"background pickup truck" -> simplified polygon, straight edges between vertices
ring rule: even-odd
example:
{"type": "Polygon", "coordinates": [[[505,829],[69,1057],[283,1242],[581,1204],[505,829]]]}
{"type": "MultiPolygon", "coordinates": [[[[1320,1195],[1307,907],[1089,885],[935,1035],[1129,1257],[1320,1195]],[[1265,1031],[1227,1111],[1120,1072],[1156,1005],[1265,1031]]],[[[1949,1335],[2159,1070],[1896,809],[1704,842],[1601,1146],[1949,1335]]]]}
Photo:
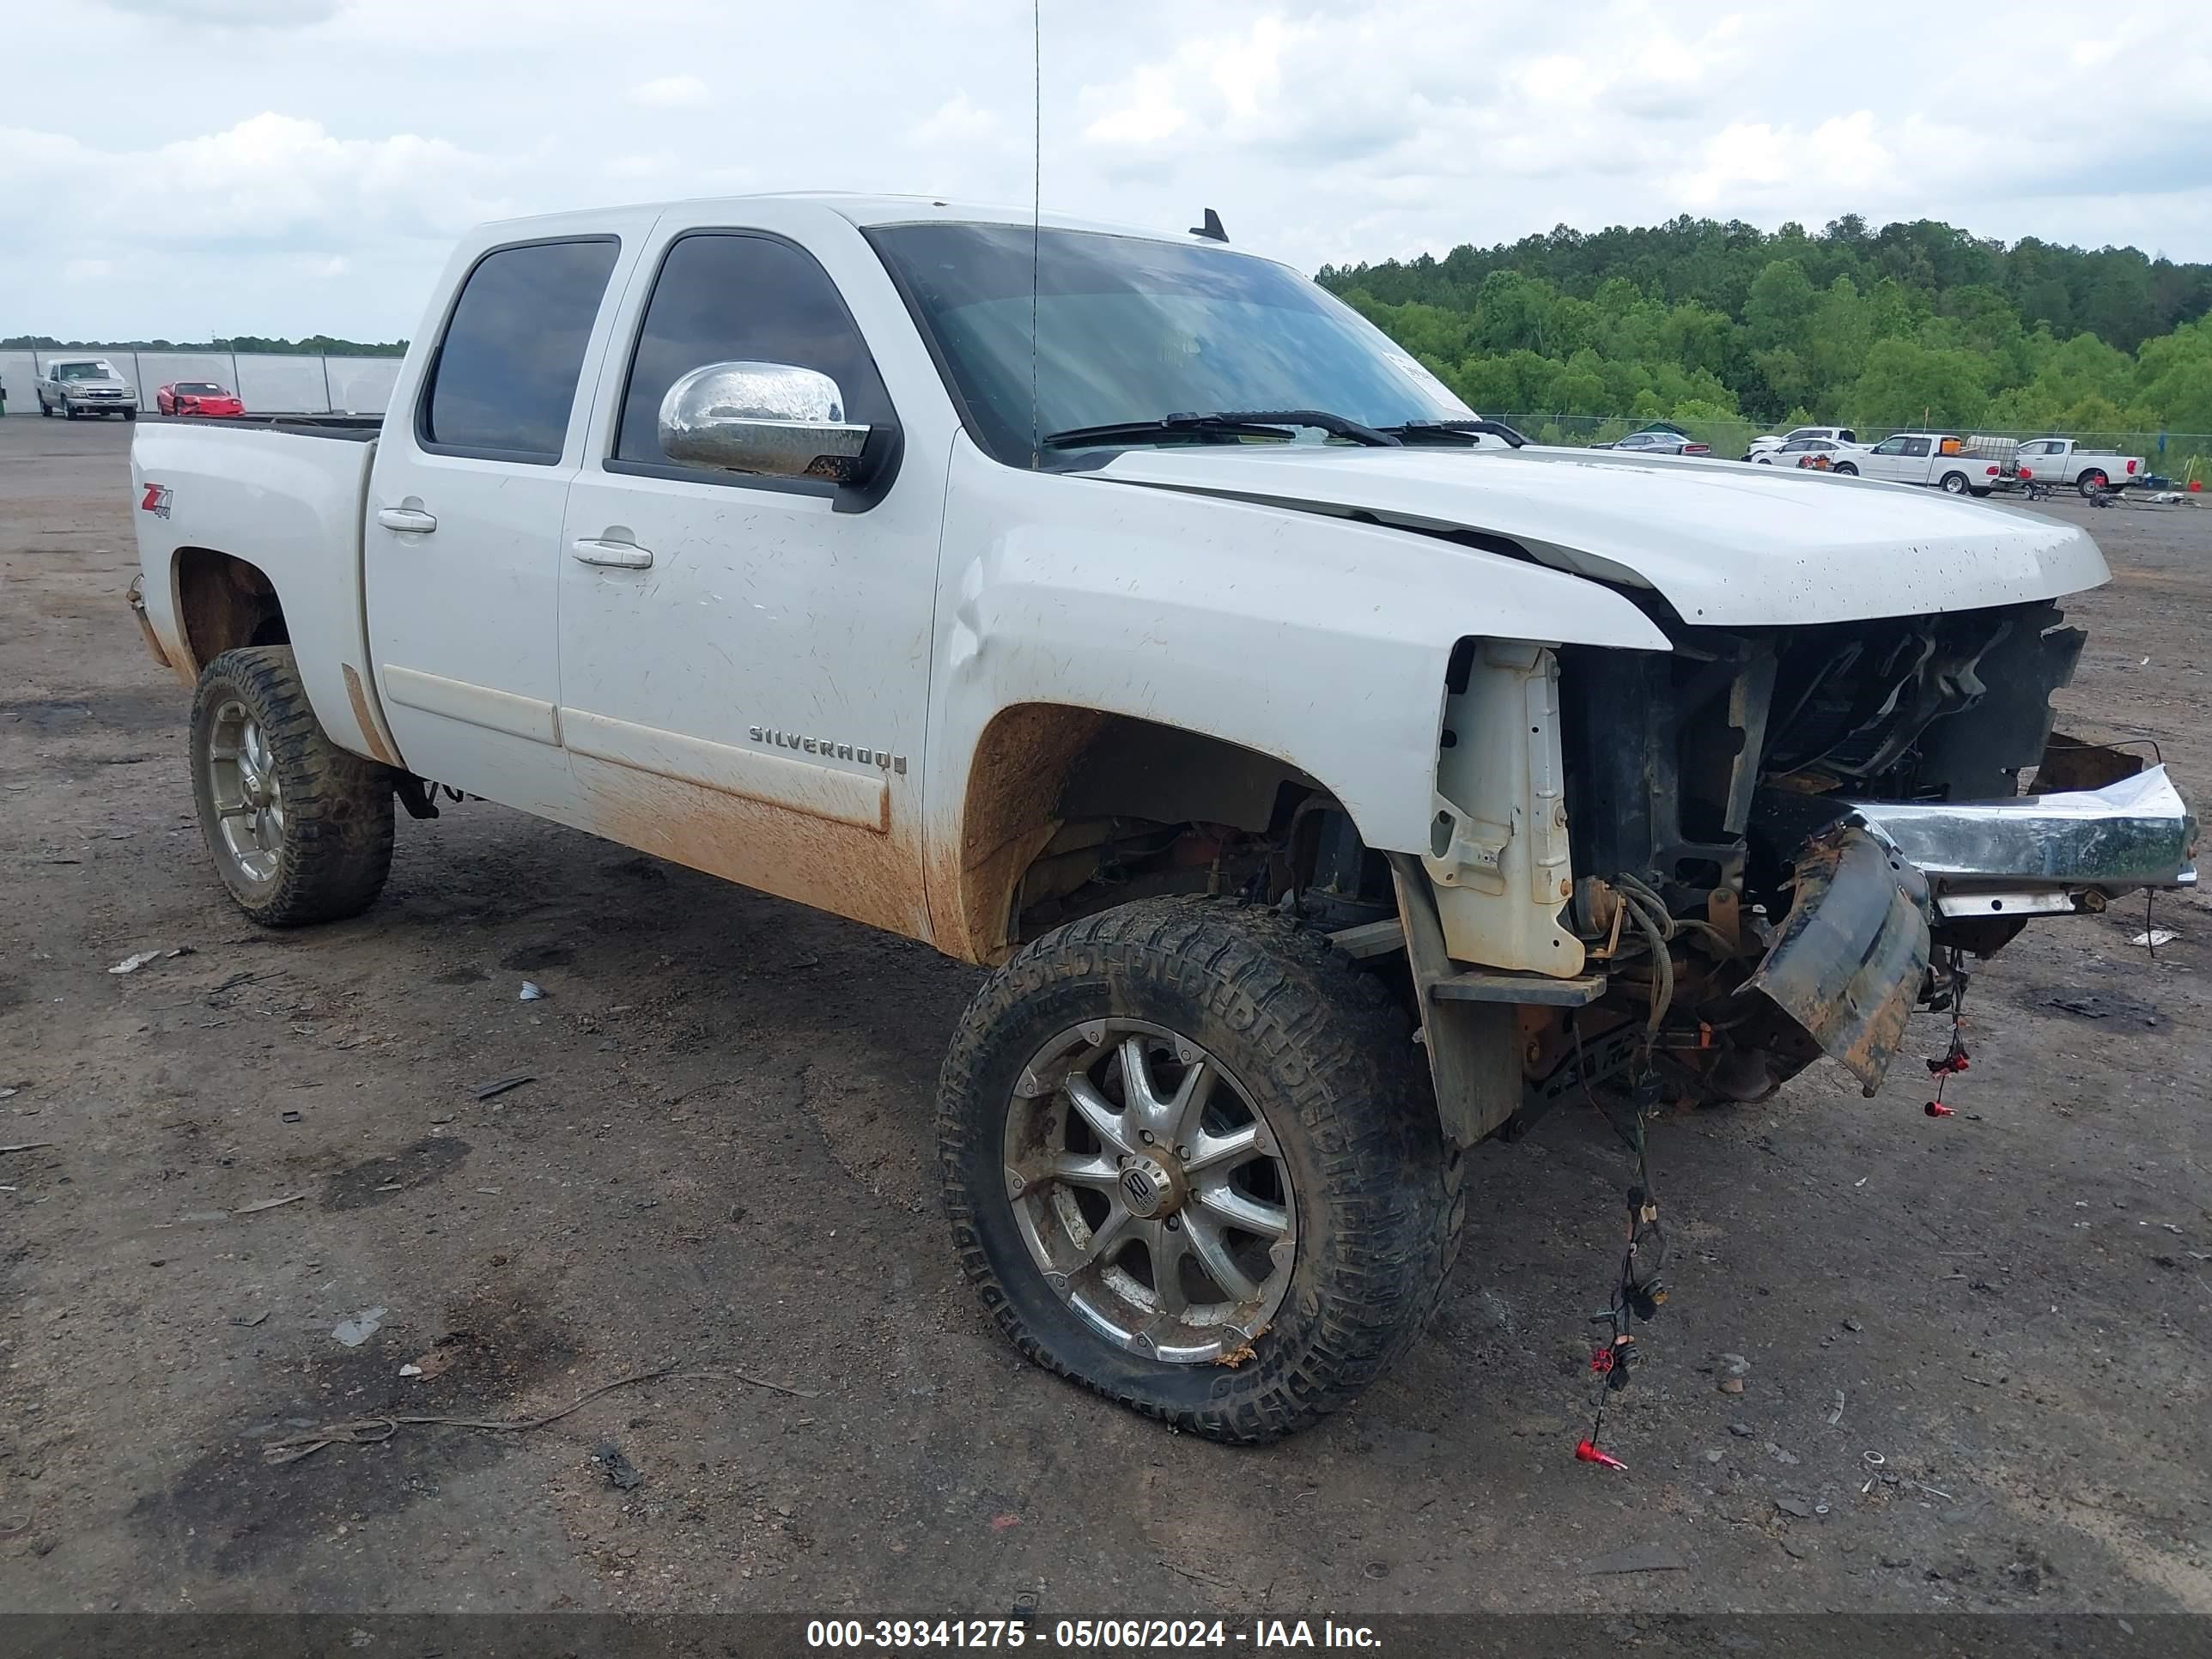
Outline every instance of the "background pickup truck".
{"type": "Polygon", "coordinates": [[[2122,455],[2114,451],[2086,449],[2072,439],[2046,438],[2021,442],[2016,453],[2020,477],[2042,485],[2075,487],[2085,498],[2107,488],[2123,488],[2139,482],[2144,471],[2142,458],[2122,455]]]}
{"type": "Polygon", "coordinates": [[[1923,432],[1893,434],[1853,458],[1861,475],[1871,479],[1937,487],[1948,494],[1984,497],[2012,483],[2010,444],[1998,447],[1956,434],[1923,432]]]}
{"type": "MultiPolygon", "coordinates": [[[[1405,352],[1295,271],[1203,237],[1156,235],[915,200],[783,197],[599,211],[484,228],[459,247],[421,321],[384,420],[147,424],[132,450],[139,614],[153,652],[193,688],[189,773],[215,870],[250,917],[283,927],[359,913],[386,879],[398,803],[429,816],[430,781],[913,939],[990,970],[953,1036],[937,1097],[942,1186],[959,1260],[1006,1336],[1038,1363],[1182,1427],[1232,1441],[1269,1438],[1343,1404],[1414,1340],[1457,1248],[1468,1146],[1592,1098],[1631,1132],[1658,1099],[1762,1100],[1825,1051],[1874,1088],[1915,1009],[1958,997],[1967,966],[2037,916],[2098,908],[2119,892],[2192,881],[2193,823],[2161,768],[2051,736],[2048,700],[2081,648],[2052,600],[2107,579],[2094,544],[2065,523],[1735,463],[1539,448],[1462,406],[1405,352]]],[[[1640,1246],[1622,1285],[1622,1322],[1658,1289],[1640,1246]]]]}
{"type": "Polygon", "coordinates": [[[102,358],[55,358],[46,364],[35,386],[42,417],[59,414],[71,420],[88,415],[120,414],[127,422],[137,419],[137,397],[136,387],[102,358]]]}

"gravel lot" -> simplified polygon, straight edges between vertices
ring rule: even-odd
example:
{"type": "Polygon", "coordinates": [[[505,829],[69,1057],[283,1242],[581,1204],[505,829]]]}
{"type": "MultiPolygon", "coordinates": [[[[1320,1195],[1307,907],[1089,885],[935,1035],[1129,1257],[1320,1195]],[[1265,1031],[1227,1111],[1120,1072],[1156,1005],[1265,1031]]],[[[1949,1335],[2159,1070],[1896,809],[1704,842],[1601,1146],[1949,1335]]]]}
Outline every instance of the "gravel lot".
{"type": "MultiPolygon", "coordinates": [[[[199,844],[183,758],[186,693],[148,659],[129,617],[128,426],[0,422],[0,1605],[18,1609],[1006,1609],[1024,1595],[1048,1614],[1481,1609],[2212,1609],[2212,1214],[2207,902],[2160,901],[2179,941],[2147,957],[2142,910],[2044,927],[1980,976],[1957,1119],[1929,1121],[1915,1059],[1872,1101],[1822,1066],[1768,1107],[1671,1120],[1654,1143],[1677,1250],[1674,1295],[1609,1433],[1628,1474],[1579,1466],[1590,1311],[1603,1304],[1618,1231],[1621,1159],[1603,1126],[1577,1112],[1476,1158],[1469,1243],[1429,1340],[1355,1411],[1279,1448],[1239,1453],[1172,1436],[1027,1367],[992,1333],[955,1273],[933,1194],[929,1101],[945,1036],[975,975],[928,952],[484,804],[402,824],[391,887],[364,918],[315,932],[258,933],[228,904],[199,844]],[[527,1434],[420,1426],[275,1467],[261,1449],[308,1424],[381,1413],[507,1418],[547,1413],[599,1382],[667,1364],[685,1374],[616,1392],[527,1434]],[[611,1442],[643,1478],[625,1491],[592,1455],[611,1442]],[[373,1309],[374,1333],[348,1347],[333,1331],[373,1309]],[[518,1073],[532,1082],[480,1101],[474,1085],[518,1073]]],[[[2185,782],[2212,789],[2204,618],[2212,602],[2212,510],[2087,509],[2048,508],[2093,526],[2118,579],[2072,608],[2093,631],[2066,724],[2085,736],[2155,738],[2185,782]]]]}

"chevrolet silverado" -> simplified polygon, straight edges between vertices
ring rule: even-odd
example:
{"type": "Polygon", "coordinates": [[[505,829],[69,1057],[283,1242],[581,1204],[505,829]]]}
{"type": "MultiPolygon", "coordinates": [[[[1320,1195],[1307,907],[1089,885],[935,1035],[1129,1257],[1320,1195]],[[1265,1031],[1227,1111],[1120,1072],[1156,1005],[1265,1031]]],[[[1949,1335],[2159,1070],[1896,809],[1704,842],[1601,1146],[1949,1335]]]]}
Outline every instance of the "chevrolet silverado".
{"type": "Polygon", "coordinates": [[[480,228],[453,254],[381,418],[142,425],[132,453],[139,618],[152,653],[191,689],[191,787],[216,872],[249,917],[280,927],[358,914],[386,878],[398,805],[426,817],[440,785],[915,939],[988,971],[952,1037],[937,1098],[940,1173],[957,1260],[1005,1335],[1037,1363],[1177,1425],[1231,1441],[1271,1438],[1345,1404],[1415,1340],[1455,1252],[1470,1147],[1576,1099],[1639,1127],[1657,1100],[1758,1101],[1826,1053],[1874,1089],[1919,1008],[1948,1006],[1968,967],[2034,919],[2098,909],[2124,891],[2191,883],[2194,823],[2161,767],[2052,733],[2049,702],[2082,647],[2057,602],[2108,578],[2087,535],[2046,518],[1793,470],[1540,447],[1466,408],[1406,352],[1293,270],[1219,241],[893,198],[773,197],[584,212],[480,228]]]}

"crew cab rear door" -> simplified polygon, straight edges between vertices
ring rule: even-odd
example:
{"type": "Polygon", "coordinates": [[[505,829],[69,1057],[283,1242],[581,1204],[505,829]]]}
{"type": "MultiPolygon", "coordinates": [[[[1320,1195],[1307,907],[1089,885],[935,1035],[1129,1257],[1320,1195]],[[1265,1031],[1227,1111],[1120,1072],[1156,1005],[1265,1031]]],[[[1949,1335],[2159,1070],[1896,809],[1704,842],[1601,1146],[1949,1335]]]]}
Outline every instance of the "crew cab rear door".
{"type": "Polygon", "coordinates": [[[572,817],[576,791],[557,726],[557,598],[562,515],[581,452],[588,394],[596,383],[621,288],[655,216],[639,211],[580,218],[575,231],[501,241],[458,254],[421,373],[397,386],[372,471],[362,534],[364,586],[379,691],[402,754],[416,774],[542,816],[572,817]]]}
{"type": "Polygon", "coordinates": [[[560,726],[585,802],[576,823],[640,849],[912,937],[927,937],[920,815],[938,555],[951,437],[950,407],[883,266],[852,224],[817,206],[750,203],[735,224],[664,222],[644,254],[597,400],[588,456],[568,495],[560,568],[560,726]],[[848,421],[901,428],[901,453],[888,481],[867,490],[675,463],[661,450],[657,415],[671,384],[693,369],[723,362],[787,365],[825,374],[838,385],[848,421]]]}

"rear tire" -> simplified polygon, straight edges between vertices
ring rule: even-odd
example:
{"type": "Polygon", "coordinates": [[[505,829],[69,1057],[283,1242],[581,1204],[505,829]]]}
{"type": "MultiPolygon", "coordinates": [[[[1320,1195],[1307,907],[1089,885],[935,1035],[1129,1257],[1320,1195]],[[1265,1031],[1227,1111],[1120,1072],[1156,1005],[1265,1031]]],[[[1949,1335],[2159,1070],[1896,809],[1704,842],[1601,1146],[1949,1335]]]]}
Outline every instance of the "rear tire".
{"type": "Polygon", "coordinates": [[[1941,488],[1945,493],[1955,495],[1967,492],[1968,485],[1965,475],[1955,472],[1945,474],[1941,482],[1941,488]]]}
{"type": "Polygon", "coordinates": [[[393,845],[393,775],[389,769],[336,747],[321,727],[308,702],[289,646],[270,646],[225,651],[206,665],[195,693],[189,732],[193,791],[204,838],[226,888],[247,915],[264,927],[282,927],[333,921],[358,914],[374,902],[387,878],[393,845]]]}
{"type": "Polygon", "coordinates": [[[2077,483],[2078,492],[2085,499],[2092,497],[2108,486],[2107,475],[2102,471],[2094,470],[2082,475],[2077,483]]]}
{"type": "Polygon", "coordinates": [[[39,400],[39,410],[41,418],[52,418],[53,412],[52,409],[42,397],[39,400]]]}
{"type": "Polygon", "coordinates": [[[1448,1156],[1405,1018],[1379,983],[1279,913],[1224,900],[1143,900],[1073,923],[1025,946],[981,989],[963,1017],[941,1074],[939,1128],[943,1193],[960,1262],[996,1325],[1037,1364],[1177,1428],[1232,1443],[1266,1442],[1304,1427],[1356,1399],[1418,1336],[1449,1269],[1463,1209],[1460,1159],[1448,1156]],[[1212,1091],[1197,1107],[1176,1107],[1202,1067],[1212,1091]],[[1172,1295],[1159,1293],[1156,1259],[1175,1277],[1172,1295]],[[1222,1278],[1206,1249],[1235,1253],[1222,1278]],[[1139,1142],[1146,1122],[1163,1129],[1157,1142],[1139,1142]],[[1127,1087],[1133,1042],[1140,1087],[1127,1087]],[[1243,1136],[1241,1159],[1220,1152],[1243,1136]]]}

